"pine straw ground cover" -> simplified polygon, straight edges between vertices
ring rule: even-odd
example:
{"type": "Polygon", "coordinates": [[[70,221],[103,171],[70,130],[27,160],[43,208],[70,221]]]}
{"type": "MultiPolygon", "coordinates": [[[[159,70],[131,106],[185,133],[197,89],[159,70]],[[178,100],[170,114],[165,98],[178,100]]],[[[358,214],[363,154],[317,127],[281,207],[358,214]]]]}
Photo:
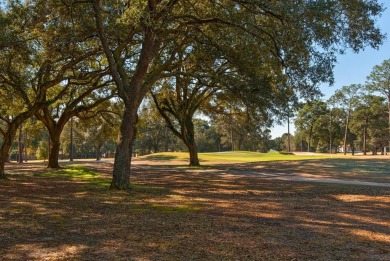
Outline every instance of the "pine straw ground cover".
{"type": "Polygon", "coordinates": [[[132,178],[133,186],[130,192],[111,192],[107,190],[110,180],[111,165],[107,163],[72,165],[57,171],[45,170],[42,165],[29,163],[21,165],[14,164],[8,165],[9,180],[0,181],[0,260],[7,260],[390,260],[390,188],[362,186],[280,181],[253,176],[216,174],[212,172],[185,171],[136,167],[132,178]]]}

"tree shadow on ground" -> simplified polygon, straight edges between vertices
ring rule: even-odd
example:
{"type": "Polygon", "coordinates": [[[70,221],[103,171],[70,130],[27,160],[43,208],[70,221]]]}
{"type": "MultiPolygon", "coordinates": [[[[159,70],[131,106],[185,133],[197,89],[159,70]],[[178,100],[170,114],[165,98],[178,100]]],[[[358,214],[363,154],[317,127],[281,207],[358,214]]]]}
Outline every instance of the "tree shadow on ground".
{"type": "Polygon", "coordinates": [[[3,260],[40,260],[44,259],[65,260],[279,260],[390,260],[390,189],[370,187],[289,182],[250,177],[210,173],[171,171],[167,169],[153,170],[135,169],[132,176],[133,188],[130,192],[112,192],[107,190],[112,165],[99,163],[94,170],[106,174],[107,188],[97,187],[84,181],[30,174],[20,175],[0,184],[0,254],[3,260]]]}
{"type": "Polygon", "coordinates": [[[390,183],[390,160],[386,159],[375,159],[350,158],[346,159],[317,159],[293,161],[266,162],[246,163],[217,166],[218,169],[238,170],[245,171],[277,173],[300,173],[314,175],[312,176],[340,179],[390,183]]]}

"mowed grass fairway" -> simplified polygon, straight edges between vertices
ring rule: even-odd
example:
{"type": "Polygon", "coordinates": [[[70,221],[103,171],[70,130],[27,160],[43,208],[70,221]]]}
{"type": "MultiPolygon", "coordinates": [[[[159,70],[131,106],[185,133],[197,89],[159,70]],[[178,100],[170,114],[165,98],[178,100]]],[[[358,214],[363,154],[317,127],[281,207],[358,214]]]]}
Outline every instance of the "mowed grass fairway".
{"type": "MultiPolygon", "coordinates": [[[[260,153],[256,152],[240,151],[236,151],[232,152],[228,151],[229,152],[205,153],[198,153],[201,164],[206,165],[226,164],[231,163],[244,163],[266,161],[284,161],[299,160],[316,159],[329,158],[334,156],[322,155],[290,155],[282,154],[278,152],[260,153]]],[[[189,162],[189,157],[188,153],[184,152],[164,152],[160,153],[157,153],[140,157],[140,160],[145,159],[145,160],[158,161],[162,164],[166,163],[173,162],[181,161],[182,163],[189,162]]]]}
{"type": "Polygon", "coordinates": [[[295,173],[315,176],[320,179],[333,178],[381,182],[389,182],[390,159],[386,156],[366,157],[277,155],[240,152],[236,153],[199,154],[207,168],[183,168],[187,163],[184,154],[155,154],[135,159],[131,191],[108,191],[112,166],[110,162],[79,161],[75,164],[64,163],[64,168],[60,170],[47,170],[41,162],[7,165],[8,180],[0,181],[0,260],[390,260],[390,187],[366,186],[275,180],[272,176],[250,175],[245,173],[266,173],[290,176],[295,173]]]}

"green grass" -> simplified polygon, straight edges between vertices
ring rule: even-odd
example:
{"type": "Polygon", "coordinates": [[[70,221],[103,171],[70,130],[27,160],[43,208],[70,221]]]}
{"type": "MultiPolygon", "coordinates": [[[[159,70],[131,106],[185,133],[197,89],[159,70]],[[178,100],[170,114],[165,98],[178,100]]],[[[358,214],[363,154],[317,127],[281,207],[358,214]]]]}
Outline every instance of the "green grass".
{"type": "MultiPolygon", "coordinates": [[[[51,171],[35,175],[35,176],[55,179],[62,178],[68,180],[85,183],[87,185],[83,188],[96,189],[108,189],[110,184],[110,179],[104,178],[99,174],[81,165],[74,164],[69,166],[65,169],[51,171]]],[[[187,213],[197,211],[201,209],[199,206],[188,202],[183,204],[174,206],[168,206],[157,204],[134,204],[134,211],[145,211],[154,210],[160,212],[169,213],[182,212],[187,213]]],[[[131,186],[131,190],[135,192],[134,194],[129,194],[129,196],[135,196],[139,195],[141,198],[146,196],[150,197],[150,195],[164,197],[170,192],[167,188],[145,186],[132,182],[131,186]]],[[[63,221],[61,216],[54,216],[52,217],[58,221],[63,221]]]]}
{"type": "Polygon", "coordinates": [[[98,188],[108,188],[110,184],[110,180],[81,165],[74,164],[72,165],[68,165],[66,168],[62,169],[49,171],[47,172],[34,174],[34,176],[40,177],[51,178],[62,178],[68,180],[72,180],[74,181],[87,183],[92,186],[98,188]]]}
{"type": "MultiPolygon", "coordinates": [[[[299,156],[281,154],[278,152],[273,152],[263,153],[243,151],[235,151],[233,152],[207,153],[200,153],[199,156],[202,161],[213,161],[236,162],[240,163],[264,161],[269,161],[282,160],[282,161],[289,160],[313,159],[313,156],[299,156]]],[[[314,156],[316,158],[320,158],[318,156],[314,156]]]]}
{"type": "MultiPolygon", "coordinates": [[[[208,164],[219,163],[244,163],[266,161],[284,161],[299,160],[318,159],[322,159],[332,157],[325,155],[296,155],[282,154],[278,152],[274,151],[266,153],[262,153],[245,151],[236,151],[232,152],[231,151],[227,152],[200,153],[198,153],[200,162],[208,164]]],[[[160,153],[157,153],[150,155],[140,157],[147,160],[151,159],[157,161],[168,162],[172,160],[187,161],[189,160],[189,156],[187,152],[164,152],[160,153]]]]}
{"type": "Polygon", "coordinates": [[[187,152],[159,152],[161,153],[156,153],[139,157],[141,159],[149,160],[154,161],[162,161],[181,160],[189,160],[189,156],[187,152]]]}
{"type": "Polygon", "coordinates": [[[157,154],[148,155],[144,157],[145,159],[153,161],[164,161],[176,159],[179,157],[176,155],[170,155],[159,153],[155,153],[157,154]]]}

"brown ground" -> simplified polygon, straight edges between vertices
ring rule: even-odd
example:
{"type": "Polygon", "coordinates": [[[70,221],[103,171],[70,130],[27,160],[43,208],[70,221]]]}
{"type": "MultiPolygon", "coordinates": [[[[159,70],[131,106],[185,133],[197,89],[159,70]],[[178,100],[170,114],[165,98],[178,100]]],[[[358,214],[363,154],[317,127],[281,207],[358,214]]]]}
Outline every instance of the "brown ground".
{"type": "MultiPolygon", "coordinates": [[[[227,175],[223,172],[189,170],[185,171],[164,169],[136,167],[132,176],[133,188],[131,192],[111,192],[106,189],[110,181],[111,163],[84,163],[104,176],[96,176],[98,183],[80,179],[72,180],[59,176],[49,177],[38,174],[48,171],[38,164],[8,165],[9,180],[0,181],[0,260],[390,260],[390,188],[380,187],[281,181],[261,176],[227,175]]],[[[279,171],[284,168],[305,173],[312,173],[314,166],[319,170],[317,174],[331,175],[330,170],[338,170],[342,172],[338,178],[349,175],[370,178],[370,168],[360,175],[357,170],[337,168],[330,161],[322,167],[328,170],[321,172],[320,165],[313,166],[314,162],[304,164],[292,163],[279,163],[249,164],[234,167],[235,169],[279,171]]],[[[389,179],[384,170],[377,175],[371,175],[377,182],[381,177],[389,179]]]]}

